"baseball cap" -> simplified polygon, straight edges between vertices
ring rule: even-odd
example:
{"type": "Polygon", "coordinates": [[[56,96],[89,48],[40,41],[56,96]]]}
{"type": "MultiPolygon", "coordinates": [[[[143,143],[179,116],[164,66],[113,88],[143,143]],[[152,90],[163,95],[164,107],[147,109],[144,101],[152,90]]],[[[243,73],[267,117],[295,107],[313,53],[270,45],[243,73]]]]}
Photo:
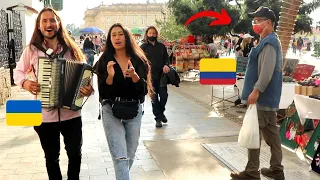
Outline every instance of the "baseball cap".
{"type": "Polygon", "coordinates": [[[274,12],[270,9],[266,7],[260,6],[262,7],[260,7],[254,12],[248,13],[248,17],[252,18],[257,17],[264,17],[271,20],[273,22],[277,21],[276,20],[276,18],[274,12]]]}
{"type": "Polygon", "coordinates": [[[249,38],[255,38],[249,34],[245,34],[243,37],[244,39],[249,38]]]}

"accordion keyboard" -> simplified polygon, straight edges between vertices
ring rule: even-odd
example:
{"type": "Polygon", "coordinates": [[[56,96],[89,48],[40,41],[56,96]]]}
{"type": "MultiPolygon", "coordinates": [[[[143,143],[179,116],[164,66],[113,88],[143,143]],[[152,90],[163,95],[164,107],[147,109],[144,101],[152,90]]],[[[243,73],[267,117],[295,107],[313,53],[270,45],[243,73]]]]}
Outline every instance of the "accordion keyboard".
{"type": "Polygon", "coordinates": [[[37,96],[37,99],[41,101],[42,103],[42,107],[53,107],[57,105],[58,105],[59,101],[60,79],[60,78],[63,74],[63,68],[63,63],[62,62],[57,60],[58,59],[52,60],[45,58],[39,58],[38,75],[38,82],[40,85],[40,91],[37,96]]]}

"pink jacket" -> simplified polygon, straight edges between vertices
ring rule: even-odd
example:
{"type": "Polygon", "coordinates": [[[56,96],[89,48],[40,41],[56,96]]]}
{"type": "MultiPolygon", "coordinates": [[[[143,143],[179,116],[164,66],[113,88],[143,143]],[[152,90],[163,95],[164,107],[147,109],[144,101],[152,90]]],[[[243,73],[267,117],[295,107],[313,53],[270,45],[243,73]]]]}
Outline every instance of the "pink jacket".
{"type": "MultiPolygon", "coordinates": [[[[22,84],[26,78],[27,77],[27,73],[32,69],[32,64],[34,68],[35,70],[35,74],[37,74],[38,70],[38,57],[44,57],[45,53],[39,50],[32,45],[32,47],[31,45],[32,51],[30,49],[30,45],[28,45],[24,50],[17,65],[13,76],[15,84],[21,87],[22,89],[22,84]]],[[[52,110],[47,108],[42,108],[43,123],[56,122],[58,122],[58,110],[56,109],[52,110]]],[[[81,116],[81,112],[79,111],[74,111],[60,108],[60,120],[63,121],[72,119],[81,116]]],[[[70,52],[68,52],[63,56],[68,59],[72,57],[71,56],[70,52]]],[[[37,80],[35,76],[33,77],[36,81],[37,80]]],[[[35,98],[36,100],[36,95],[35,98]]]]}

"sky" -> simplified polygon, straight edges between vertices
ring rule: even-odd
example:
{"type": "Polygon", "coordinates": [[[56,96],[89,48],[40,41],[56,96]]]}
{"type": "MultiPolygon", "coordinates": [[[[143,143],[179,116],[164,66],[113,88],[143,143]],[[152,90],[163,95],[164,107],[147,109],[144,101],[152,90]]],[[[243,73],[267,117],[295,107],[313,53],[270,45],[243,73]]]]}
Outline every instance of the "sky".
{"type": "MultiPolygon", "coordinates": [[[[84,18],[84,13],[87,8],[93,8],[98,6],[101,4],[109,5],[113,3],[146,3],[147,0],[80,0],[74,1],[70,0],[63,0],[63,9],[60,13],[61,16],[63,20],[64,25],[69,24],[74,24],[77,26],[79,26],[84,23],[83,16],[84,18]],[[77,3],[76,4],[77,8],[75,8],[75,2],[77,3]]],[[[310,15],[314,19],[314,23],[320,21],[320,8],[319,8],[310,15]]],[[[159,3],[167,2],[169,0],[150,0],[150,2],[154,2],[155,1],[159,3]]],[[[309,2],[313,0],[305,0],[305,2],[309,2]]]]}
{"type": "MultiPolygon", "coordinates": [[[[117,3],[146,3],[147,0],[79,0],[75,1],[71,0],[63,0],[63,9],[60,13],[62,19],[64,24],[70,24],[74,23],[75,25],[79,26],[84,23],[84,13],[87,8],[91,9],[100,5],[103,3],[105,5],[109,5],[117,3]],[[75,2],[77,7],[76,9],[75,7],[75,2]]],[[[156,2],[161,3],[168,1],[166,0],[156,0],[156,2]]],[[[150,3],[155,1],[153,0],[148,0],[150,1],[150,3]]]]}

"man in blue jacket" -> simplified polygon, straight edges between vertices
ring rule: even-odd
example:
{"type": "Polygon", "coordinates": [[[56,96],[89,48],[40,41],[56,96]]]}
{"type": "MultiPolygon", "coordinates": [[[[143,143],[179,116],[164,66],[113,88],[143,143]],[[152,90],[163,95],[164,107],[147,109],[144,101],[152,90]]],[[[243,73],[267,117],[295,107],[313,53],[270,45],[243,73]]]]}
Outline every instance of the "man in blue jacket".
{"type": "MultiPolygon", "coordinates": [[[[279,106],[282,88],[282,68],[283,62],[282,58],[281,45],[278,36],[274,31],[274,27],[276,19],[274,12],[268,8],[264,7],[260,7],[254,12],[247,15],[253,19],[252,25],[255,33],[260,35],[261,39],[259,43],[256,47],[251,49],[246,73],[244,82],[244,86],[241,99],[244,103],[257,105],[260,131],[266,142],[271,148],[271,153],[270,168],[261,168],[261,174],[276,180],[284,180],[283,166],[281,165],[282,159],[282,154],[279,130],[277,123],[277,116],[276,112],[279,106]]],[[[244,171],[239,173],[232,173],[231,176],[233,180],[260,180],[260,174],[259,169],[260,163],[259,159],[260,153],[260,149],[248,149],[248,162],[244,171]]]]}

